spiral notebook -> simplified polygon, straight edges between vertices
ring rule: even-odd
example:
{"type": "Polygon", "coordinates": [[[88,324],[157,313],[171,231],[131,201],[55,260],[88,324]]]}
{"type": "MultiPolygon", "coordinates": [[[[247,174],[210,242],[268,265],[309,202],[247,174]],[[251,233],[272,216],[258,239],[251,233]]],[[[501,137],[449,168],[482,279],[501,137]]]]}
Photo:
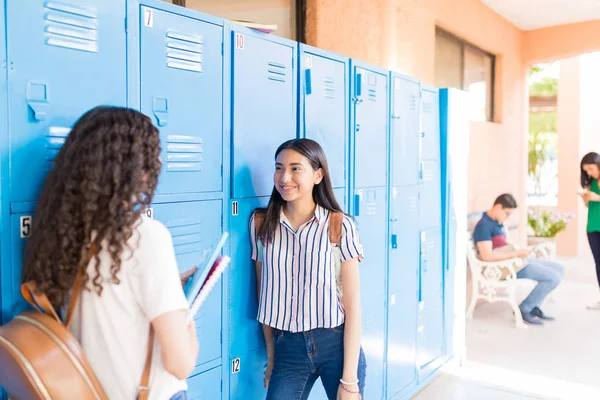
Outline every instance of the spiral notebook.
{"type": "Polygon", "coordinates": [[[230,261],[230,257],[220,255],[228,237],[228,233],[224,232],[204,266],[198,269],[191,279],[188,285],[186,285],[186,297],[190,306],[188,314],[188,321],[192,320],[210,292],[218,281],[220,277],[227,267],[230,261]]]}

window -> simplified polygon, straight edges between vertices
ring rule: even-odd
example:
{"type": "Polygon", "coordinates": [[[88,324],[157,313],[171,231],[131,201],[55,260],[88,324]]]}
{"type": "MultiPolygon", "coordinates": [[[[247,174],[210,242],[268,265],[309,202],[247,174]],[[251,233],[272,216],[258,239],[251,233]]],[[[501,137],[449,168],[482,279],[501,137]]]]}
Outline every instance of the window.
{"type": "Polygon", "coordinates": [[[473,45],[458,38],[447,32],[437,28],[436,32],[435,53],[435,85],[439,87],[448,87],[462,89],[470,93],[470,101],[471,119],[478,121],[493,121],[494,74],[495,56],[480,49],[473,45]]]}

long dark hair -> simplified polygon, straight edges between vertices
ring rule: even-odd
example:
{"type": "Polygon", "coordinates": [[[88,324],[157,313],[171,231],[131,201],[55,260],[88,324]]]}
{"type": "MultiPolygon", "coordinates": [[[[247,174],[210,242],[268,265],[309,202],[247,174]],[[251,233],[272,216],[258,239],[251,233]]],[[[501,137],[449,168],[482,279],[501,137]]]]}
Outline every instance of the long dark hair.
{"type": "MultiPolygon", "coordinates": [[[[77,271],[93,242],[99,249],[104,241],[111,258],[111,279],[113,283],[119,284],[118,274],[121,266],[121,256],[127,241],[132,237],[135,224],[143,211],[152,201],[161,166],[159,133],[147,116],[131,109],[111,107],[96,107],[85,114],[76,122],[55,160],[54,167],[47,177],[37,205],[32,232],[27,244],[23,273],[23,281],[34,280],[56,308],[63,306],[73,285],[77,271]]],[[[96,270],[94,276],[85,275],[85,286],[89,291],[88,282],[92,282],[94,291],[101,295],[103,279],[100,274],[100,261],[96,254],[96,270]]]]}
{"type": "Polygon", "coordinates": [[[593,180],[593,178],[588,175],[582,166],[593,164],[597,165],[600,171],[600,154],[594,152],[590,152],[585,155],[582,159],[580,165],[581,175],[580,179],[582,188],[589,188],[593,180]]]}
{"type": "MultiPolygon", "coordinates": [[[[312,194],[315,203],[325,209],[330,211],[343,212],[337,201],[334,194],[326,157],[322,148],[316,141],[309,139],[293,139],[287,141],[280,145],[275,154],[275,160],[283,150],[294,150],[307,158],[311,164],[312,168],[316,171],[321,168],[323,172],[323,178],[320,183],[314,186],[312,194]]],[[[274,186],[267,209],[260,209],[265,212],[265,218],[258,232],[258,238],[264,243],[270,242],[272,239],[280,219],[280,214],[285,201],[274,186]]]]}

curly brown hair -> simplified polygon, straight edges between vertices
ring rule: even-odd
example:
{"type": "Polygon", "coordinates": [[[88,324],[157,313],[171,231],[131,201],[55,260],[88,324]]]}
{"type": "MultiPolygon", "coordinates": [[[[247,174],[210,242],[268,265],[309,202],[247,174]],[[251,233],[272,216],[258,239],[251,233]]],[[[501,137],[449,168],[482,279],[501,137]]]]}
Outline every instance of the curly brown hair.
{"type": "MultiPolygon", "coordinates": [[[[83,115],[75,124],[55,160],[54,167],[47,177],[36,208],[32,232],[27,244],[23,272],[23,281],[34,280],[56,308],[65,305],[79,268],[86,258],[93,241],[98,249],[103,243],[113,260],[110,269],[112,282],[118,284],[122,253],[134,230],[134,225],[146,207],[151,204],[161,168],[159,133],[148,117],[134,110],[124,108],[103,106],[94,108],[83,115]]],[[[103,289],[99,258],[96,253],[96,270],[93,278],[86,273],[84,287],[90,291],[88,283],[92,282],[94,291],[100,295],[103,289]]]]}

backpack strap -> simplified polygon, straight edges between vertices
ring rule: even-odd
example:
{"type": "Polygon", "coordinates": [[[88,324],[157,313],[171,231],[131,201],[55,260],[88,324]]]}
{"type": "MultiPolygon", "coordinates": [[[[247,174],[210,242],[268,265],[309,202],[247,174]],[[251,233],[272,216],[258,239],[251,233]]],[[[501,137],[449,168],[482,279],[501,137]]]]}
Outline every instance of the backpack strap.
{"type": "Polygon", "coordinates": [[[334,244],[341,246],[343,223],[344,213],[335,211],[331,211],[329,221],[329,241],[334,244]]]}
{"type": "Polygon", "coordinates": [[[266,213],[264,210],[256,210],[254,213],[254,224],[257,231],[259,231],[264,221],[264,220],[266,213]]]}

